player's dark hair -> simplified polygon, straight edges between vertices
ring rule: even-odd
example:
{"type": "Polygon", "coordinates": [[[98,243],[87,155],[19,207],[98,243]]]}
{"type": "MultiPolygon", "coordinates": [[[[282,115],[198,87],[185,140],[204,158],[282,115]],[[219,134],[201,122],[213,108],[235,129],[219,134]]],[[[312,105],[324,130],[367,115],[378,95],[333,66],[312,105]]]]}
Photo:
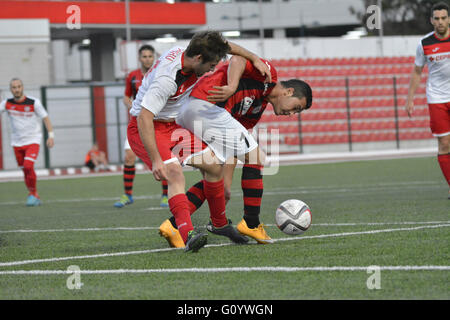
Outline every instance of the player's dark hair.
{"type": "Polygon", "coordinates": [[[449,11],[449,7],[446,3],[442,2],[441,2],[434,4],[431,10],[431,17],[433,17],[433,15],[434,11],[439,10],[446,10],[448,16],[449,11]]]}
{"type": "Polygon", "coordinates": [[[312,90],[309,84],[304,81],[297,79],[292,79],[284,81],[280,81],[283,87],[286,88],[293,88],[294,90],[293,97],[301,98],[305,97],[306,99],[306,105],[305,109],[309,109],[311,107],[313,98],[312,95],[312,90]]]}
{"type": "Polygon", "coordinates": [[[10,80],[10,84],[14,81],[20,81],[22,84],[23,86],[23,81],[19,78],[17,77],[15,77],[10,80]]]}
{"type": "Polygon", "coordinates": [[[139,55],[143,52],[141,51],[147,50],[152,51],[154,54],[155,50],[154,47],[150,45],[144,45],[140,47],[138,53],[139,51],[139,55]]]}
{"type": "Polygon", "coordinates": [[[214,31],[203,31],[195,34],[191,40],[185,52],[186,56],[193,57],[197,55],[201,55],[203,63],[218,61],[224,58],[231,49],[227,42],[220,32],[214,31]]]}

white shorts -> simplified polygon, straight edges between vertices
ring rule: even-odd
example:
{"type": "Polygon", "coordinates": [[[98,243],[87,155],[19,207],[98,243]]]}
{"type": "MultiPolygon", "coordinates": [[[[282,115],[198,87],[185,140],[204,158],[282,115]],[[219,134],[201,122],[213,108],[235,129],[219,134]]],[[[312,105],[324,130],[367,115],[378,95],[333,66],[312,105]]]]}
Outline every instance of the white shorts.
{"type": "Polygon", "coordinates": [[[128,138],[126,138],[124,144],[124,150],[131,150],[131,148],[129,144],[128,138]]]}
{"type": "Polygon", "coordinates": [[[258,147],[257,142],[244,126],[240,123],[225,109],[203,100],[190,97],[183,106],[176,121],[179,125],[190,131],[203,140],[210,148],[221,162],[224,163],[229,159],[235,157],[240,158],[251,151],[258,147]]]}

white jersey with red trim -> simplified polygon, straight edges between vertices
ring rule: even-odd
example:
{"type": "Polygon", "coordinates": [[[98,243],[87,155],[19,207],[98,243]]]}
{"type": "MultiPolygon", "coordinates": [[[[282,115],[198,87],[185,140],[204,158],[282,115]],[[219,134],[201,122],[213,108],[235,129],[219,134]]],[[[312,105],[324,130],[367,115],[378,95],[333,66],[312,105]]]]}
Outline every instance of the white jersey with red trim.
{"type": "Polygon", "coordinates": [[[39,99],[27,95],[23,100],[16,102],[13,98],[5,100],[0,103],[0,113],[6,111],[9,118],[12,131],[11,136],[11,145],[18,147],[33,144],[40,144],[42,137],[42,131],[41,129],[42,125],[40,120],[48,116],[48,114],[39,99]]]}
{"type": "Polygon", "coordinates": [[[185,49],[181,47],[173,47],[162,55],[144,77],[135,99],[132,104],[130,114],[134,116],[138,116],[143,107],[150,111],[155,115],[155,119],[174,119],[178,116],[179,111],[185,100],[189,95],[198,79],[195,73],[186,74],[182,72],[184,60],[184,53],[185,49]]]}
{"type": "Polygon", "coordinates": [[[437,38],[435,32],[431,32],[422,38],[416,50],[416,54],[415,65],[422,67],[427,63],[428,64],[429,76],[427,82],[427,88],[426,90],[428,103],[432,104],[437,103],[443,103],[450,102],[450,36],[444,39],[437,38]]]}

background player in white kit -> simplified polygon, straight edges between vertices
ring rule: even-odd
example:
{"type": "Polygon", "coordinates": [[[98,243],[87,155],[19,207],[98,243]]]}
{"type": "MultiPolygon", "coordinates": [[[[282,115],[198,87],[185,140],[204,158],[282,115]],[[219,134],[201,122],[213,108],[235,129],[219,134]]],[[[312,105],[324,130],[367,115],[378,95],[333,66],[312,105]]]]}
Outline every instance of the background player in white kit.
{"type": "Polygon", "coordinates": [[[36,185],[37,177],[34,169],[34,165],[39,153],[40,143],[42,138],[40,118],[42,119],[48,132],[47,147],[52,148],[54,145],[54,135],[51,123],[47,113],[42,104],[39,100],[33,97],[24,95],[23,82],[19,79],[15,78],[10,81],[10,88],[13,98],[5,100],[0,103],[0,113],[6,111],[9,118],[12,131],[11,134],[11,142],[16,158],[19,167],[23,169],[25,183],[29,192],[26,202],[26,206],[37,206],[41,204],[41,201],[37,191],[36,185]]]}
{"type": "MultiPolygon", "coordinates": [[[[432,7],[431,14],[431,22],[434,27],[434,31],[422,38],[417,48],[416,53],[415,65],[410,84],[406,107],[407,114],[411,117],[413,113],[414,103],[414,95],[420,83],[420,78],[425,64],[428,64],[429,74],[426,90],[430,116],[430,126],[432,133],[438,139],[438,161],[445,178],[450,188],[450,51],[449,6],[442,1],[432,7]]],[[[447,198],[450,199],[450,190],[447,198]]]]}
{"type": "MultiPolygon", "coordinates": [[[[200,76],[209,71],[213,70],[217,63],[229,53],[243,56],[251,60],[259,71],[270,78],[270,73],[267,67],[257,56],[234,44],[227,42],[217,31],[208,31],[195,34],[187,48],[175,47],[163,54],[145,77],[137,95],[130,112],[132,116],[128,128],[128,137],[131,148],[151,169],[156,180],[166,179],[168,183],[169,207],[174,217],[187,251],[196,251],[205,245],[207,234],[194,232],[190,216],[188,200],[185,194],[185,182],[180,163],[184,158],[197,152],[204,153],[201,141],[197,143],[192,133],[185,130],[175,123],[180,108],[200,76]],[[182,132],[186,133],[182,140],[173,139],[174,135],[182,132]],[[184,154],[176,154],[175,147],[183,144],[188,144],[180,147],[184,154]]],[[[223,213],[214,211],[217,198],[217,193],[212,189],[219,180],[215,180],[214,173],[209,172],[205,166],[205,180],[211,183],[211,197],[207,197],[211,215],[223,213]]],[[[235,230],[231,230],[238,240],[248,240],[242,237],[235,230]]],[[[224,199],[223,193],[218,195],[224,199]]]]}

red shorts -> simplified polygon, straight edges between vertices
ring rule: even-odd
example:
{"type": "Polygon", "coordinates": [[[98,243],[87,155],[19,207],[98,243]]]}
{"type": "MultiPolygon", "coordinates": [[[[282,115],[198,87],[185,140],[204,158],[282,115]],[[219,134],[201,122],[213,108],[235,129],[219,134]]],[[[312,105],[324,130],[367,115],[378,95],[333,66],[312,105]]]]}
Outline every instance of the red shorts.
{"type": "MultiPolygon", "coordinates": [[[[166,122],[154,121],[155,137],[158,150],[162,160],[165,164],[177,161],[182,163],[195,155],[199,154],[205,150],[207,146],[204,142],[197,138],[194,134],[178,125],[175,121],[171,122],[166,122]]],[[[141,140],[139,135],[136,117],[132,116],[128,125],[127,135],[130,146],[133,151],[151,170],[152,164],[149,156],[141,140]]]]}
{"type": "Polygon", "coordinates": [[[429,104],[430,122],[430,127],[433,135],[437,137],[441,136],[450,135],[450,102],[446,103],[434,104],[429,104]]]}
{"type": "Polygon", "coordinates": [[[19,167],[23,167],[24,165],[24,161],[30,161],[34,164],[38,156],[40,147],[39,144],[29,144],[31,145],[27,145],[18,147],[13,147],[16,159],[17,162],[19,167]]]}

